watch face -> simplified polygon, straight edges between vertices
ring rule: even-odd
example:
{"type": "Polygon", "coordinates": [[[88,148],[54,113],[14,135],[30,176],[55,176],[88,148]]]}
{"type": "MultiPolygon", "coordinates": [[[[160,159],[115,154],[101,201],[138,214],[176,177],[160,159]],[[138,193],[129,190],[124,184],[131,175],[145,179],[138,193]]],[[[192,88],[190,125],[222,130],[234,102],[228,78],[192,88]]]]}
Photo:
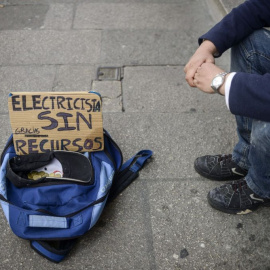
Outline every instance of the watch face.
{"type": "Polygon", "coordinates": [[[217,87],[221,85],[222,83],[222,79],[224,79],[220,76],[215,78],[214,78],[213,82],[213,86],[217,87]]]}

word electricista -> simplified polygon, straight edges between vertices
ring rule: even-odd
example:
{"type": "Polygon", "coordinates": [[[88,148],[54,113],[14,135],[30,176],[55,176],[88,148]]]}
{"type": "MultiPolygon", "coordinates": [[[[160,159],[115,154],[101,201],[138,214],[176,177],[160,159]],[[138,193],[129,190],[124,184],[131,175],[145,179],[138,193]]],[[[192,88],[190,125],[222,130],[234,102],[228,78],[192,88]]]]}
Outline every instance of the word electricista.
{"type": "Polygon", "coordinates": [[[76,110],[85,110],[88,112],[100,112],[101,106],[100,101],[96,99],[65,97],[60,95],[58,96],[49,96],[41,97],[41,95],[32,95],[28,100],[26,95],[12,95],[11,99],[12,107],[13,111],[18,111],[41,110],[55,110],[53,109],[62,110],[69,110],[67,111],[76,110]]]}

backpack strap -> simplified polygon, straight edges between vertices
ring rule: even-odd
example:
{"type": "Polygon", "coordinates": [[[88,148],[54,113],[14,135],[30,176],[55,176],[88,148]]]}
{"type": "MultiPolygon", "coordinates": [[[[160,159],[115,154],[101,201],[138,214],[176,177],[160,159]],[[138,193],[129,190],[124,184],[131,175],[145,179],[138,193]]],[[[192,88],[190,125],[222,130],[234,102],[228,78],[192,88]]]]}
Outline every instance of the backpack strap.
{"type": "Polygon", "coordinates": [[[123,164],[120,169],[116,174],[108,198],[107,202],[111,202],[113,200],[129,185],[139,176],[139,172],[144,166],[148,160],[152,157],[153,153],[151,150],[142,150],[135,155],[123,164]]]}
{"type": "Polygon", "coordinates": [[[76,243],[76,239],[68,239],[70,240],[52,241],[45,241],[31,240],[30,242],[31,248],[44,257],[53,262],[58,263],[62,261],[70,251],[76,243]]]}

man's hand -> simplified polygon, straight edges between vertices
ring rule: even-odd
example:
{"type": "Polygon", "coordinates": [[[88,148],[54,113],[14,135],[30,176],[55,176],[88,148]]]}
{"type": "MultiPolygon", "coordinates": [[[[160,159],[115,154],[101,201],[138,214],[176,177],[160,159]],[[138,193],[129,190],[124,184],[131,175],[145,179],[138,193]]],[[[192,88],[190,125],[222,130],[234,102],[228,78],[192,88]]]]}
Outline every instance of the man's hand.
{"type": "MultiPolygon", "coordinates": [[[[214,77],[218,74],[223,72],[225,71],[221,69],[214,64],[212,63],[205,63],[200,66],[202,67],[198,67],[197,71],[194,76],[194,82],[193,80],[195,87],[206,93],[215,93],[213,89],[211,87],[211,83],[214,77]]],[[[225,83],[220,87],[219,92],[223,95],[225,94],[225,83]]]]}
{"type": "Polygon", "coordinates": [[[198,68],[199,67],[204,63],[215,63],[215,60],[213,55],[217,52],[217,50],[215,46],[211,41],[207,40],[205,40],[196,51],[184,68],[184,72],[186,73],[186,80],[191,87],[196,87],[193,81],[194,80],[194,76],[198,68]]]}

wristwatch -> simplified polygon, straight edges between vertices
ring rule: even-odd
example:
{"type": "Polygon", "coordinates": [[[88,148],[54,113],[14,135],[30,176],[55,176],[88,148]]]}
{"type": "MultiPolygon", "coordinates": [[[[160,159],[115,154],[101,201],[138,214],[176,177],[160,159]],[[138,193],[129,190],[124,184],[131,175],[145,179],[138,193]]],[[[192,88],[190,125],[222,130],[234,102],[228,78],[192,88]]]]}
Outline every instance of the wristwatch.
{"type": "Polygon", "coordinates": [[[216,75],[213,79],[211,84],[211,88],[215,91],[214,92],[219,94],[222,95],[219,90],[219,89],[223,84],[225,80],[225,76],[229,73],[223,72],[221,73],[216,75]]]}

